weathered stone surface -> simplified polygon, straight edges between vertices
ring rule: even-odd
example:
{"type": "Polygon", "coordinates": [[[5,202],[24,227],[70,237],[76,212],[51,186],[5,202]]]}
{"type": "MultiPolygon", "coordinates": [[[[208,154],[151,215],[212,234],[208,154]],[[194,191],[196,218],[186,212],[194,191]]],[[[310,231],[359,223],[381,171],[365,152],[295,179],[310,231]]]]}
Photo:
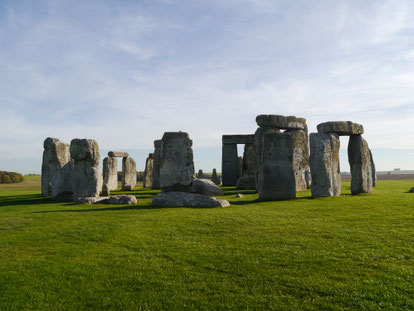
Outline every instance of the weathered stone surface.
{"type": "Polygon", "coordinates": [[[293,168],[293,145],[291,133],[268,133],[264,136],[262,148],[262,161],[258,168],[259,171],[257,185],[257,189],[259,194],[259,198],[263,200],[281,200],[292,199],[296,197],[296,187],[295,176],[293,168]]]}
{"type": "Polygon", "coordinates": [[[108,154],[109,157],[129,157],[129,156],[128,152],[119,152],[109,151],[108,154]]]}
{"type": "Polygon", "coordinates": [[[371,163],[372,177],[372,186],[375,187],[376,185],[377,177],[375,165],[372,154],[371,150],[369,150],[371,163]]]}
{"type": "Polygon", "coordinates": [[[144,175],[143,187],[146,188],[151,188],[153,183],[153,172],[154,158],[154,154],[152,153],[150,153],[146,160],[144,175]]]}
{"type": "Polygon", "coordinates": [[[371,193],[373,184],[372,177],[371,158],[367,142],[363,139],[361,135],[352,135],[349,140],[348,149],[348,158],[351,170],[352,179],[351,180],[351,193],[355,195],[362,193],[371,193]]]}
{"type": "Polygon", "coordinates": [[[204,195],[197,194],[184,192],[169,192],[165,193],[161,193],[154,196],[152,203],[153,206],[172,207],[187,207],[202,208],[225,207],[230,206],[229,202],[225,200],[212,197],[204,195]]]}
{"type": "Polygon", "coordinates": [[[255,164],[255,149],[253,144],[246,144],[244,150],[242,165],[242,175],[237,181],[236,185],[236,189],[245,190],[256,190],[255,171],[256,173],[255,164]]]}
{"type": "Polygon", "coordinates": [[[103,179],[98,167],[99,166],[100,156],[98,144],[94,139],[72,139],[70,146],[70,153],[75,162],[72,184],[74,198],[87,197],[98,197],[102,189],[103,179]]]}
{"type": "Polygon", "coordinates": [[[153,174],[152,189],[161,189],[160,179],[160,175],[161,155],[161,145],[162,141],[160,140],[155,140],[154,143],[154,153],[153,170],[153,174]]]}
{"type": "Polygon", "coordinates": [[[118,195],[116,196],[108,197],[110,196],[97,197],[84,197],[76,198],[74,201],[75,204],[116,204],[129,205],[133,205],[137,203],[138,202],[135,196],[131,195],[118,195]]]}
{"type": "Polygon", "coordinates": [[[190,191],[191,193],[195,193],[212,196],[213,195],[224,195],[223,190],[220,188],[210,180],[208,179],[198,179],[198,178],[193,180],[193,183],[190,191]]]}
{"type": "Polygon", "coordinates": [[[175,191],[189,191],[191,187],[194,177],[194,168],[193,157],[192,142],[189,137],[188,133],[182,132],[165,132],[162,139],[161,154],[160,179],[161,188],[162,188],[164,192],[175,191]]]}
{"type": "Polygon", "coordinates": [[[212,174],[212,182],[217,185],[220,184],[220,181],[217,175],[216,169],[214,167],[212,174]]]}
{"type": "Polygon", "coordinates": [[[231,144],[222,145],[222,186],[235,186],[239,177],[239,162],[237,150],[237,144],[229,145],[231,144]]]}
{"type": "Polygon", "coordinates": [[[72,179],[74,164],[70,156],[69,145],[60,141],[59,139],[48,137],[44,142],[44,149],[42,163],[41,188],[43,196],[51,196],[55,198],[59,197],[70,196],[72,193],[72,179]]]}
{"type": "MultiPolygon", "coordinates": [[[[243,175],[243,157],[238,157],[238,161],[239,173],[239,177],[243,175]]],[[[237,185],[237,180],[236,183],[237,185]]]]}
{"type": "Polygon", "coordinates": [[[341,189],[341,177],[339,161],[339,156],[340,142],[338,134],[318,133],[310,133],[310,166],[312,182],[312,197],[324,197],[339,196],[341,189]]]}
{"type": "Polygon", "coordinates": [[[102,195],[109,195],[110,191],[112,190],[116,190],[118,186],[118,174],[117,176],[118,163],[117,158],[113,157],[106,157],[103,161],[103,182],[102,195]]]}
{"type": "Polygon", "coordinates": [[[258,176],[258,169],[263,160],[262,157],[263,153],[262,152],[262,148],[265,134],[270,133],[280,133],[280,130],[277,128],[264,127],[260,127],[256,130],[255,135],[254,149],[255,157],[255,169],[256,167],[255,174],[256,184],[257,186],[258,176]]]}
{"type": "Polygon", "coordinates": [[[223,135],[222,138],[222,144],[253,144],[254,142],[254,135],[250,134],[246,135],[223,135]]]}
{"type": "Polygon", "coordinates": [[[288,116],[288,117],[281,115],[259,115],[256,117],[256,121],[259,127],[269,127],[281,129],[304,130],[306,126],[306,119],[302,118],[298,118],[294,116],[288,116]]]}
{"type": "Polygon", "coordinates": [[[130,158],[126,158],[124,157],[122,161],[122,178],[121,189],[124,191],[129,191],[133,189],[136,185],[137,176],[136,167],[136,163],[134,159],[130,158]]]}
{"type": "Polygon", "coordinates": [[[296,191],[303,191],[307,189],[307,183],[305,174],[308,169],[309,171],[309,156],[308,137],[305,131],[301,130],[289,130],[288,132],[292,134],[293,150],[293,165],[295,174],[296,186],[296,191]]]}
{"type": "Polygon", "coordinates": [[[203,170],[199,169],[201,170],[198,171],[197,178],[201,179],[204,178],[203,170]]]}
{"type": "Polygon", "coordinates": [[[339,135],[340,136],[358,135],[364,133],[364,129],[362,125],[360,124],[349,121],[332,121],[328,122],[322,123],[316,126],[319,133],[334,133],[339,135]]]}
{"type": "Polygon", "coordinates": [[[311,183],[312,181],[310,169],[307,169],[305,172],[305,178],[307,189],[310,189],[311,187],[311,183]]]}

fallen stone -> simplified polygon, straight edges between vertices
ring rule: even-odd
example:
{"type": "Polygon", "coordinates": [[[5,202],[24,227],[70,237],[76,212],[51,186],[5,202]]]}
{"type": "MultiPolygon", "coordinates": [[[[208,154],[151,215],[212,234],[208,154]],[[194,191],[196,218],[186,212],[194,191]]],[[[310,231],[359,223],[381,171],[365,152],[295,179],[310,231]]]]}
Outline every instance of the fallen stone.
{"type": "Polygon", "coordinates": [[[74,202],[76,204],[111,204],[118,205],[116,204],[128,205],[133,205],[137,203],[138,202],[135,196],[131,195],[116,195],[118,196],[114,196],[108,197],[110,196],[98,197],[80,197],[75,199],[74,202]]]}
{"type": "Polygon", "coordinates": [[[364,129],[362,125],[360,124],[349,121],[332,121],[328,122],[322,123],[316,126],[319,133],[334,133],[340,136],[360,135],[364,133],[364,129]]]}
{"type": "Polygon", "coordinates": [[[352,135],[349,140],[348,149],[348,160],[350,165],[351,171],[351,193],[354,195],[362,193],[371,193],[373,184],[372,177],[371,158],[367,142],[363,139],[361,135],[352,135]]]}
{"type": "Polygon", "coordinates": [[[129,157],[129,154],[126,152],[116,152],[110,151],[109,153],[108,151],[108,156],[111,157],[129,157]]]}
{"type": "Polygon", "coordinates": [[[225,207],[230,206],[229,202],[225,200],[212,197],[204,195],[184,192],[168,192],[166,193],[161,193],[154,196],[152,203],[153,206],[172,207],[187,207],[202,208],[225,207]]]}
{"type": "Polygon", "coordinates": [[[310,133],[310,167],[312,184],[311,189],[312,193],[312,197],[326,197],[339,196],[341,189],[341,177],[339,159],[340,140],[338,134],[318,133],[310,133]]]}
{"type": "Polygon", "coordinates": [[[136,185],[137,177],[136,167],[136,163],[134,159],[128,157],[128,158],[123,157],[122,162],[122,177],[121,190],[125,191],[129,191],[133,189],[136,185]]]}
{"type": "Polygon", "coordinates": [[[193,182],[192,186],[190,190],[191,193],[194,193],[206,195],[216,195],[221,196],[219,195],[224,195],[223,190],[210,180],[208,179],[194,179],[193,182]]]}
{"type": "Polygon", "coordinates": [[[256,121],[259,127],[269,127],[281,129],[304,130],[306,126],[306,119],[302,118],[298,118],[294,116],[288,116],[288,117],[281,115],[259,115],[256,117],[256,121]]]}

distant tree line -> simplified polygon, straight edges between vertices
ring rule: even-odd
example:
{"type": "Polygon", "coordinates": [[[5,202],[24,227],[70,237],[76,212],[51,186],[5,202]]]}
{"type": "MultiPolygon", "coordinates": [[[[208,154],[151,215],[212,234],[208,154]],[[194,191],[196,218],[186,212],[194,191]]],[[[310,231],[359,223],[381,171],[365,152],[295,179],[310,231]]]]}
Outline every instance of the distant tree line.
{"type": "Polygon", "coordinates": [[[0,182],[1,184],[18,183],[23,182],[24,178],[20,173],[3,171],[0,171],[0,182]]]}

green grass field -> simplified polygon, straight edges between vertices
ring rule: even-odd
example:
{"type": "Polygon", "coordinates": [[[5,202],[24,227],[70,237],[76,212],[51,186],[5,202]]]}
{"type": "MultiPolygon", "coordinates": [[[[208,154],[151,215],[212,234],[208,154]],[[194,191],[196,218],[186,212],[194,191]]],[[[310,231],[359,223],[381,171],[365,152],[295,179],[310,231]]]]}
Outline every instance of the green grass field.
{"type": "Polygon", "coordinates": [[[311,199],[309,191],[298,193],[298,200],[260,203],[253,191],[236,191],[232,188],[225,188],[225,198],[233,204],[228,208],[205,209],[177,208],[154,208],[149,205],[156,191],[139,188],[132,192],[140,200],[136,206],[82,205],[54,202],[40,195],[39,177],[26,177],[24,184],[0,186],[0,310],[138,310],[142,309],[163,310],[226,310],[265,310],[414,310],[414,194],[406,192],[414,185],[414,180],[379,181],[372,195],[350,196],[349,182],[343,182],[343,195],[338,198],[311,199]],[[244,198],[236,199],[235,193],[244,193],[244,198]]]}

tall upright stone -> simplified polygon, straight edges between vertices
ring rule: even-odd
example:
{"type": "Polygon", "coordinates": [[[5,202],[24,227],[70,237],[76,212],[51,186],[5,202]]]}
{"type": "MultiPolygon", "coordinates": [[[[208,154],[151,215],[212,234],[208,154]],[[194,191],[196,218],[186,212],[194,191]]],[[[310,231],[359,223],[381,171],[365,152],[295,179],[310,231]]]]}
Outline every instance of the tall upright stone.
{"type": "Polygon", "coordinates": [[[256,161],[255,156],[255,150],[253,144],[245,144],[242,165],[242,173],[241,177],[237,180],[236,189],[243,190],[255,190],[256,188],[255,174],[256,170],[255,161],[256,161]]]}
{"type": "Polygon", "coordinates": [[[103,161],[103,180],[102,195],[106,196],[109,195],[111,190],[116,190],[118,186],[118,172],[117,174],[118,166],[118,162],[116,157],[105,157],[103,161]]]}
{"type": "Polygon", "coordinates": [[[369,150],[371,162],[372,178],[372,186],[375,187],[376,185],[377,178],[375,165],[372,154],[371,150],[369,150]]]}
{"type": "Polygon", "coordinates": [[[287,132],[291,133],[292,137],[293,147],[293,163],[295,175],[296,185],[296,191],[305,191],[308,187],[306,172],[309,170],[309,150],[308,137],[307,133],[303,130],[287,130],[287,132]]]}
{"type": "Polygon", "coordinates": [[[162,140],[155,140],[154,143],[154,153],[153,170],[153,174],[152,189],[161,189],[160,179],[160,175],[161,155],[161,146],[162,140]]]}
{"type": "Polygon", "coordinates": [[[201,179],[204,178],[204,174],[202,169],[201,168],[198,172],[197,177],[197,178],[201,179]]]}
{"type": "Polygon", "coordinates": [[[260,127],[255,131],[254,142],[255,164],[256,170],[255,175],[256,183],[257,185],[259,171],[258,171],[260,164],[264,160],[262,159],[263,151],[262,153],[264,139],[265,135],[269,133],[280,133],[280,129],[279,128],[271,127],[260,127]]]}
{"type": "Polygon", "coordinates": [[[257,185],[257,190],[259,194],[259,198],[263,200],[281,200],[292,199],[296,197],[296,185],[293,164],[293,148],[292,135],[289,133],[268,133],[264,135],[261,156],[262,160],[258,169],[259,171],[257,185]]]}
{"type": "Polygon", "coordinates": [[[311,192],[312,190],[312,197],[324,197],[339,196],[341,191],[341,178],[339,158],[340,141],[338,134],[328,133],[310,133],[310,166],[312,182],[311,192]]]}
{"type": "Polygon", "coordinates": [[[239,162],[237,148],[237,144],[223,144],[222,147],[222,186],[235,186],[239,177],[239,162]]]}
{"type": "Polygon", "coordinates": [[[220,184],[220,181],[217,175],[216,169],[214,168],[212,172],[212,182],[216,184],[216,185],[220,184]]]}
{"type": "Polygon", "coordinates": [[[371,193],[373,184],[372,177],[371,157],[369,149],[367,142],[363,139],[361,135],[351,135],[348,146],[348,158],[351,170],[352,179],[351,180],[351,193],[355,195],[362,193],[371,193]]]}
{"type": "Polygon", "coordinates": [[[121,189],[124,191],[129,191],[133,189],[136,185],[137,177],[136,167],[136,163],[135,160],[129,157],[124,157],[122,160],[122,184],[121,189]]]}
{"type": "Polygon", "coordinates": [[[70,146],[70,154],[75,163],[73,178],[73,193],[74,199],[85,197],[98,197],[102,188],[103,180],[99,170],[99,166],[100,156],[98,144],[94,139],[72,139],[70,146]]]}
{"type": "Polygon", "coordinates": [[[182,132],[165,132],[162,139],[161,150],[160,181],[161,187],[164,192],[176,191],[189,192],[191,188],[194,177],[194,168],[193,157],[192,142],[189,137],[188,133],[182,132]]]}
{"type": "Polygon", "coordinates": [[[72,179],[74,163],[71,159],[69,148],[69,144],[63,143],[58,139],[49,137],[44,140],[44,149],[42,163],[41,188],[42,195],[57,197],[63,195],[72,193],[72,179]]]}
{"type": "Polygon", "coordinates": [[[154,154],[152,153],[150,153],[146,160],[144,175],[143,187],[146,188],[151,188],[153,183],[153,170],[154,158],[154,154]]]}

